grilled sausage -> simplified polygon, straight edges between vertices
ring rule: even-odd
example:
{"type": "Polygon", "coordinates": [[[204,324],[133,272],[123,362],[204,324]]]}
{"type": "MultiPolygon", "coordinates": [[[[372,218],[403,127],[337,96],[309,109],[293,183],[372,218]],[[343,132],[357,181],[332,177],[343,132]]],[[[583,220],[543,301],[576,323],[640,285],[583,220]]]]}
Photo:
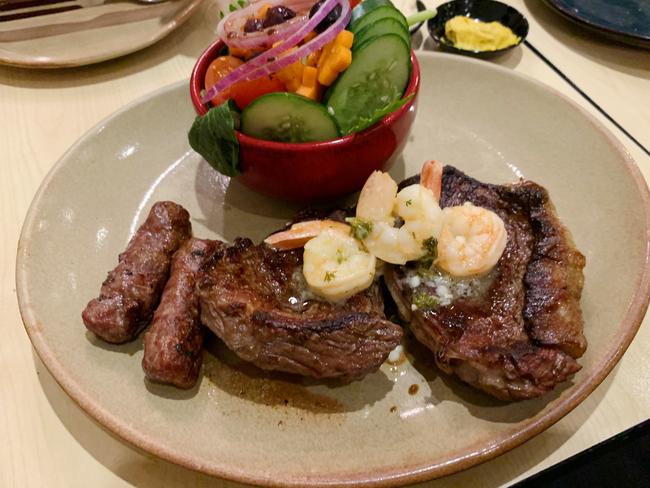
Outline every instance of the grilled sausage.
{"type": "Polygon", "coordinates": [[[153,381],[171,384],[180,388],[191,388],[196,382],[202,362],[202,351],[204,331],[199,319],[199,301],[195,289],[196,278],[203,264],[222,244],[221,242],[193,238],[186,242],[175,254],[172,261],[170,278],[166,285],[159,305],[154,315],[152,323],[144,338],[144,354],[142,366],[147,377],[153,381]]]}
{"type": "Polygon", "coordinates": [[[154,204],[146,220],[131,239],[125,251],[119,255],[119,262],[116,268],[111,271],[102,285],[99,296],[89,302],[82,314],[83,321],[87,328],[104,340],[111,343],[122,343],[132,340],[149,321],[157,305],[169,274],[171,260],[174,253],[191,235],[191,225],[188,212],[178,204],[166,201],[154,204]]]}

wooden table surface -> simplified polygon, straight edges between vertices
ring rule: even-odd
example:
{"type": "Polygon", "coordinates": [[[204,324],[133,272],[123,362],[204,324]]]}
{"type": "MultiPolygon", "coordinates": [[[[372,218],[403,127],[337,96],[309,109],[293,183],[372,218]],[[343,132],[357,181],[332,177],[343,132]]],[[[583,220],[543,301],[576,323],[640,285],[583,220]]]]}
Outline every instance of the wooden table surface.
{"type": "MultiPolygon", "coordinates": [[[[64,70],[34,71],[0,67],[0,145],[2,152],[0,187],[0,307],[5,338],[0,345],[0,487],[208,487],[231,487],[242,486],[198,474],[133,450],[101,429],[62,391],[34,353],[19,316],[14,283],[14,269],[17,240],[27,208],[43,177],[70,145],[97,122],[128,103],[164,85],[187,78],[198,55],[213,38],[218,8],[211,0],[190,21],[159,43],[134,55],[92,66],[64,70]]],[[[647,149],[650,145],[650,52],[608,43],[584,31],[558,16],[538,0],[508,1],[528,17],[530,24],[529,42],[603,110],[609,118],[594,108],[582,95],[526,45],[492,61],[531,76],[563,92],[597,116],[625,145],[647,179],[650,175],[650,155],[625,134],[629,134],[647,149]]],[[[641,421],[650,417],[650,325],[647,316],[640,331],[619,365],[589,398],[553,427],[522,446],[494,460],[461,473],[422,486],[440,487],[463,486],[506,486],[531,475],[641,421]]]]}

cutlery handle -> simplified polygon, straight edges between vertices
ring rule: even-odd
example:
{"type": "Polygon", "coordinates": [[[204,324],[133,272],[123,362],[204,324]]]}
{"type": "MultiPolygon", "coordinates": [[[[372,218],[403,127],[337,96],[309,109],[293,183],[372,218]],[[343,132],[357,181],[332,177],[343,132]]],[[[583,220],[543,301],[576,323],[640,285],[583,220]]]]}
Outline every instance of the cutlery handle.
{"type": "Polygon", "coordinates": [[[0,0],[0,22],[4,22],[59,13],[76,10],[83,7],[73,0],[0,0]]]}
{"type": "Polygon", "coordinates": [[[73,3],[73,0],[0,0],[0,12],[13,10],[20,9],[24,9],[34,7],[46,7],[57,4],[66,3],[73,3]]]}

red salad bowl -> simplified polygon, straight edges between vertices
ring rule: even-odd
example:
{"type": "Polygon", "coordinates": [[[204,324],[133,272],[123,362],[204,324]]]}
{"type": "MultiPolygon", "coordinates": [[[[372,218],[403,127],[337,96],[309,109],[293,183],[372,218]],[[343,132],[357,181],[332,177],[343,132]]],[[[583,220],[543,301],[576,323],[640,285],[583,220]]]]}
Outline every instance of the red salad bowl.
{"type": "MultiPolygon", "coordinates": [[[[298,201],[322,200],[347,194],[360,190],[368,177],[375,170],[388,171],[402,151],[415,118],[420,81],[420,68],[415,54],[411,52],[412,69],[410,81],[403,97],[414,96],[410,101],[366,130],[343,137],[322,142],[304,143],[285,143],[264,140],[248,136],[238,131],[236,135],[240,145],[239,160],[241,174],[237,177],[241,183],[258,192],[269,196],[298,201]]],[[[212,106],[201,102],[201,93],[204,89],[204,79],[208,67],[224,48],[224,43],[218,39],[199,58],[193,70],[190,81],[190,95],[198,115],[204,115],[212,106]]]]}

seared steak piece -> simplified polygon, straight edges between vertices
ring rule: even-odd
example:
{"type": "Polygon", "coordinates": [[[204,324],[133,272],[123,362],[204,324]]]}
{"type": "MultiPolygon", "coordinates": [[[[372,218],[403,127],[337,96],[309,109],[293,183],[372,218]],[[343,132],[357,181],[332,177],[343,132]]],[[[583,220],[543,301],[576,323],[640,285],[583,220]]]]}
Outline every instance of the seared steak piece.
{"type": "Polygon", "coordinates": [[[181,206],[169,201],[154,203],[146,220],[131,239],[126,250],[119,257],[119,264],[108,275],[101,288],[99,297],[90,301],[82,313],[84,323],[88,329],[107,342],[120,343],[132,340],[149,321],[158,302],[169,275],[170,263],[173,255],[183,242],[191,237],[191,226],[188,212],[181,206]]]}
{"type": "Polygon", "coordinates": [[[206,261],[223,243],[219,241],[214,241],[191,238],[173,255],[170,277],[165,287],[159,304],[154,314],[152,322],[144,337],[144,354],[142,366],[147,377],[153,381],[171,384],[180,388],[190,388],[196,383],[202,362],[202,354],[204,331],[199,319],[199,301],[195,289],[199,270],[206,261]]]}
{"type": "MultiPolygon", "coordinates": [[[[454,373],[467,383],[503,400],[515,400],[536,397],[548,392],[580,369],[576,360],[584,353],[587,344],[583,332],[583,320],[579,302],[583,285],[584,256],[577,250],[569,232],[560,221],[545,189],[534,183],[526,181],[505,185],[494,185],[478,182],[452,167],[446,166],[443,173],[441,207],[460,205],[467,201],[495,212],[503,219],[508,235],[507,247],[498,264],[487,276],[461,280],[439,273],[419,270],[416,264],[391,268],[386,273],[386,282],[404,318],[409,321],[415,337],[431,350],[439,367],[447,373],[454,373]]],[[[418,179],[408,179],[403,185],[414,184],[418,179]]]]}
{"type": "Polygon", "coordinates": [[[383,313],[383,301],[377,284],[341,303],[334,304],[317,299],[309,294],[302,273],[302,249],[279,252],[264,244],[254,245],[249,239],[237,239],[233,245],[217,252],[206,265],[198,284],[202,322],[212,330],[238,357],[266,370],[276,370],[319,378],[334,378],[358,379],[377,369],[402,339],[402,328],[386,320],[383,313]]]}

